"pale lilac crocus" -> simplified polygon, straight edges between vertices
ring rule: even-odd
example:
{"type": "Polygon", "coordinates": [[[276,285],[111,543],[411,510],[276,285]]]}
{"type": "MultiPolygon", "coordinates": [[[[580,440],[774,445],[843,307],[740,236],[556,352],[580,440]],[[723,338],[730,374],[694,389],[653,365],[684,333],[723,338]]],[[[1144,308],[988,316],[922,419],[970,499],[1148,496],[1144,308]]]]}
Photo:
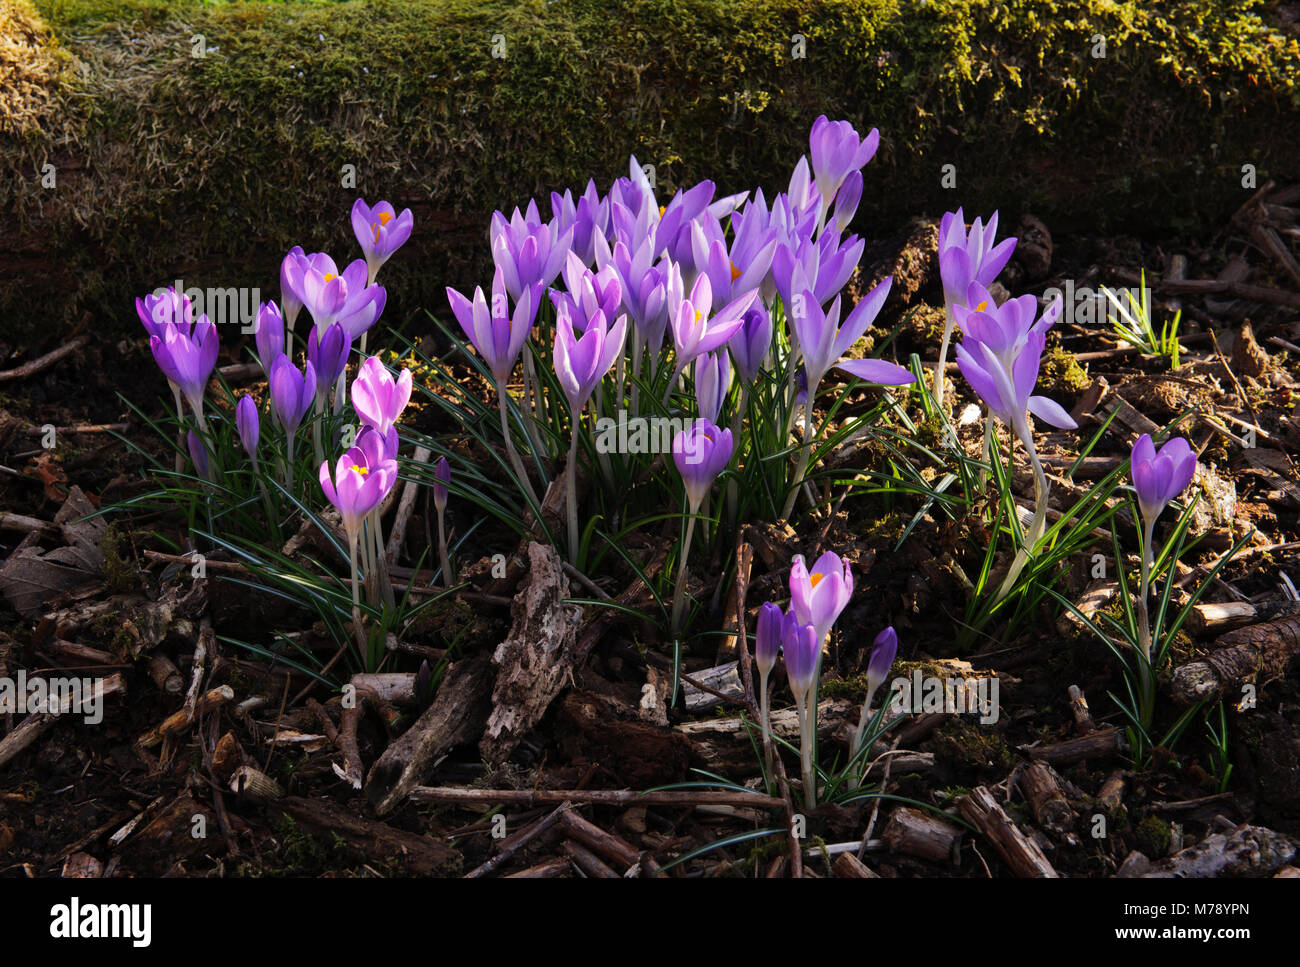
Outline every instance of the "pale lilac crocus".
{"type": "Polygon", "coordinates": [[[448,459],[444,456],[439,458],[434,470],[433,499],[437,518],[439,559],[444,587],[451,587],[454,578],[449,561],[449,554],[445,528],[445,513],[448,497],[447,485],[450,481],[450,468],[448,459]]]}
{"type": "Polygon", "coordinates": [[[351,349],[351,337],[338,322],[334,322],[322,332],[315,330],[308,334],[307,347],[308,360],[315,370],[317,382],[315,390],[317,406],[321,405],[332,387],[337,383],[344,372],[351,349]]]}
{"type": "Polygon", "coordinates": [[[299,260],[290,275],[290,283],[296,286],[295,293],[311,316],[315,327],[319,332],[336,321],[348,298],[348,285],[333,259],[324,253],[314,253],[299,260]]]}
{"type": "Polygon", "coordinates": [[[728,304],[714,315],[710,316],[713,303],[711,282],[706,274],[699,275],[688,298],[675,299],[676,288],[671,283],[674,276],[680,278],[677,266],[670,268],[669,305],[669,317],[676,354],[674,372],[667,386],[662,403],[666,405],[674,387],[685,368],[698,357],[717,349],[727,342],[743,324],[744,313],[751,307],[757,298],[757,290],[750,291],[728,304]]]}
{"type": "Polygon", "coordinates": [[[788,311],[794,296],[807,287],[812,290],[819,304],[826,305],[841,292],[859,263],[865,247],[865,241],[853,235],[842,240],[837,231],[824,231],[816,240],[799,238],[779,244],[776,248],[772,264],[772,273],[776,286],[788,311]]]}
{"type": "Polygon", "coordinates": [[[192,460],[199,475],[205,479],[210,479],[210,466],[208,453],[203,442],[192,428],[187,433],[187,446],[192,460]]]}
{"type": "Polygon", "coordinates": [[[850,121],[831,121],[823,114],[814,121],[810,134],[810,155],[812,171],[821,197],[823,214],[827,211],[840,188],[851,175],[858,172],[875,156],[880,138],[879,130],[874,128],[862,140],[850,121]]]}
{"type": "Polygon", "coordinates": [[[359,611],[359,574],[358,551],[362,521],[382,502],[396,481],[398,471],[396,462],[390,459],[375,459],[375,451],[359,445],[351,448],[338,459],[332,478],[328,461],[321,462],[318,476],[322,490],[329,501],[339,512],[349,543],[352,578],[354,621],[358,638],[362,640],[359,611]]]}
{"type": "Polygon", "coordinates": [[[979,283],[971,283],[967,297],[977,308],[955,307],[955,318],[965,337],[955,351],[960,372],[997,418],[1009,426],[1025,447],[1034,474],[1037,509],[1024,541],[999,591],[997,601],[1009,593],[1045,527],[1049,485],[1039,459],[1028,420],[1029,412],[1058,428],[1073,429],[1078,425],[1059,404],[1049,398],[1033,395],[1048,329],[1055,321],[1061,302],[1054,302],[1035,323],[1037,303],[1032,295],[1010,300],[998,307],[979,283]]]}
{"type": "Polygon", "coordinates": [[[255,342],[259,362],[265,374],[269,377],[270,367],[276,357],[285,351],[285,322],[279,307],[271,300],[260,305],[256,323],[255,342]]]}
{"type": "Polygon", "coordinates": [[[524,292],[537,285],[549,286],[558,275],[572,246],[574,229],[559,230],[555,225],[541,221],[535,202],[530,201],[526,213],[521,214],[517,207],[508,222],[500,211],[494,212],[491,223],[491,250],[496,267],[503,273],[505,289],[513,300],[520,300],[524,292]]]}
{"type": "Polygon", "coordinates": [[[680,633],[684,606],[688,556],[697,515],[715,480],[728,465],[733,454],[734,446],[731,431],[720,429],[707,419],[697,419],[692,426],[677,433],[672,442],[672,457],[684,484],[689,510],[679,562],[679,569],[672,611],[672,634],[680,633]]]}
{"type": "Polygon", "coordinates": [[[311,407],[316,393],[316,375],[312,362],[307,362],[304,372],[300,372],[286,355],[280,354],[272,363],[269,381],[269,389],[272,403],[271,410],[284,431],[286,438],[286,456],[287,480],[291,485],[293,476],[293,449],[296,433],[303,419],[311,407]]]}
{"type": "Polygon", "coordinates": [[[150,336],[150,346],[156,361],[166,376],[176,384],[194,412],[196,423],[200,429],[207,428],[202,406],[205,389],[217,361],[219,346],[217,328],[205,315],[201,315],[191,334],[186,334],[182,325],[170,325],[163,327],[163,336],[150,336]]]}
{"type": "Polygon", "coordinates": [[[810,573],[802,556],[796,556],[793,560],[789,578],[792,609],[800,623],[812,625],[817,631],[819,644],[825,642],[833,625],[850,600],[854,585],[850,565],[833,552],[828,551],[819,556],[810,573]]]}
{"type": "Polygon", "coordinates": [[[777,662],[781,645],[783,614],[779,606],[771,602],[766,602],[760,606],[757,622],[754,655],[754,662],[759,671],[760,680],[759,689],[760,725],[762,729],[765,757],[770,772],[771,755],[769,677],[777,662]]]}
{"type": "Polygon", "coordinates": [[[1138,599],[1138,637],[1144,666],[1139,668],[1144,694],[1144,709],[1150,709],[1152,699],[1149,693],[1151,688],[1150,667],[1152,659],[1152,643],[1148,610],[1149,583],[1154,554],[1154,527],[1157,519],[1169,502],[1183,492],[1195,476],[1197,465],[1197,453],[1183,437],[1171,438],[1157,452],[1149,434],[1143,434],[1133,446],[1130,464],[1131,475],[1143,524],[1143,533],[1140,584],[1138,599]]]}
{"type": "Polygon", "coordinates": [[[410,370],[404,368],[396,379],[384,364],[376,357],[370,356],[363,361],[351,386],[351,399],[353,407],[364,424],[374,427],[379,433],[386,436],[408,403],[412,392],[413,382],[410,370]]]}
{"type": "Polygon", "coordinates": [[[292,334],[297,316],[302,307],[301,298],[298,293],[300,289],[302,275],[305,270],[306,256],[301,246],[294,246],[281,262],[280,271],[281,302],[283,309],[283,319],[289,333],[292,334]]]}
{"type": "Polygon", "coordinates": [[[446,291],[451,308],[461,328],[487,364],[496,384],[504,443],[509,461],[521,487],[535,507],[540,504],[513,442],[508,419],[508,399],[506,385],[534,324],[542,284],[534,281],[518,295],[513,315],[509,311],[507,274],[499,262],[493,276],[491,305],[487,300],[481,287],[476,287],[472,301],[449,286],[446,291]]]}
{"type": "Polygon", "coordinates": [[[355,236],[364,255],[367,268],[367,284],[372,284],[379,269],[410,237],[413,225],[413,217],[409,207],[398,214],[392,204],[385,200],[378,201],[373,207],[368,206],[362,197],[354,202],[351,212],[351,222],[355,236]]]}
{"type": "MultiPolygon", "coordinates": [[[[867,727],[870,717],[870,711],[874,695],[886,679],[897,655],[898,643],[897,632],[890,626],[879,633],[874,642],[874,646],[869,661],[867,673],[867,691],[864,699],[857,729],[851,747],[851,763],[858,759],[867,737],[867,727]]],[[[860,782],[855,778],[851,786],[856,787],[860,782]]]]}
{"type": "Polygon", "coordinates": [[[804,791],[805,806],[810,810],[816,806],[816,787],[814,765],[816,699],[821,646],[816,627],[800,620],[792,610],[784,616],[782,631],[782,645],[788,682],[795,699],[800,736],[801,769],[804,791]]]}
{"type": "Polygon", "coordinates": [[[260,422],[257,404],[250,395],[243,395],[236,406],[236,425],[241,444],[253,463],[255,474],[257,471],[258,458],[257,454],[260,431],[260,422]]]}
{"type": "Polygon", "coordinates": [[[151,293],[134,301],[139,319],[150,336],[165,337],[165,327],[180,326],[188,336],[193,326],[194,311],[191,300],[173,286],[156,293],[151,293]]]}
{"type": "Polygon", "coordinates": [[[562,196],[552,191],[551,198],[554,225],[559,236],[569,229],[573,230],[572,250],[586,266],[591,266],[595,259],[597,239],[602,239],[608,234],[610,222],[610,200],[601,197],[593,180],[589,180],[585,190],[575,202],[571,192],[567,188],[562,196]]]}
{"type": "Polygon", "coordinates": [[[1017,241],[1014,236],[994,245],[999,213],[994,213],[985,227],[977,217],[968,236],[963,211],[960,207],[956,212],[948,212],[942,217],[939,233],[939,267],[945,295],[945,325],[934,382],[935,403],[942,404],[944,393],[944,369],[953,327],[957,322],[955,311],[967,296],[973,282],[985,288],[991,285],[1010,259],[1017,241]]]}
{"type": "Polygon", "coordinates": [[[716,423],[731,387],[732,379],[732,369],[727,352],[723,349],[716,352],[699,357],[694,362],[695,389],[699,416],[711,422],[716,423]]]}
{"type": "Polygon", "coordinates": [[[567,307],[562,304],[557,308],[556,331],[553,352],[553,364],[556,377],[570,405],[571,423],[571,443],[566,469],[566,493],[570,550],[572,559],[577,560],[578,534],[576,495],[576,462],[580,415],[595,389],[623,351],[627,327],[627,316],[622,313],[611,327],[607,326],[604,311],[597,308],[587,321],[587,327],[580,338],[576,337],[567,307]]]}

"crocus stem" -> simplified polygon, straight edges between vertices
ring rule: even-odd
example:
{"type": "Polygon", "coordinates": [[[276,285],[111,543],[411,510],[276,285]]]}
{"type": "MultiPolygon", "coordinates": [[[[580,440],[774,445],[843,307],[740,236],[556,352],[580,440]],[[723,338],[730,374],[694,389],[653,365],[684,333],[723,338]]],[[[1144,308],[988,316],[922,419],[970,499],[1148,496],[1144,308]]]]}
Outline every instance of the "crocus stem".
{"type": "Polygon", "coordinates": [[[497,387],[503,436],[507,456],[524,492],[531,500],[534,505],[540,508],[540,503],[532,486],[523,464],[514,446],[508,421],[507,392],[504,382],[498,381],[497,387]]]}
{"type": "Polygon", "coordinates": [[[294,476],[293,449],[295,433],[286,432],[285,469],[286,489],[292,492],[293,488],[294,476]]]}
{"type": "Polygon", "coordinates": [[[352,574],[352,612],[354,633],[362,660],[366,659],[367,644],[363,630],[359,605],[360,597],[359,591],[358,554],[359,534],[354,530],[349,530],[348,534],[351,570],[352,574]]]}
{"type": "Polygon", "coordinates": [[[639,379],[641,372],[643,343],[638,334],[633,334],[632,367],[631,410],[633,414],[639,413],[639,379]]]}
{"type": "Polygon", "coordinates": [[[443,509],[437,509],[438,546],[439,562],[442,573],[443,587],[451,588],[454,580],[449,561],[448,548],[445,529],[445,513],[443,509]]]}
{"type": "Polygon", "coordinates": [[[1014,430],[1024,444],[1032,466],[1035,484],[1035,513],[1029,529],[995,598],[995,604],[1007,596],[1012,589],[1021,571],[1031,558],[1034,547],[1045,530],[1045,526],[1049,487],[1027,424],[1022,416],[1014,430]]]}
{"type": "Polygon", "coordinates": [[[571,441],[570,449],[566,465],[566,506],[571,562],[577,567],[579,542],[578,533],[576,485],[576,456],[577,452],[579,409],[572,410],[571,441]]]}
{"type": "Polygon", "coordinates": [[[681,631],[688,571],[687,563],[698,507],[691,507],[691,516],[687,519],[686,531],[682,545],[677,579],[674,594],[672,610],[672,633],[675,637],[681,631]]]}
{"type": "Polygon", "coordinates": [[[178,423],[178,447],[175,457],[175,473],[181,473],[184,467],[184,451],[186,443],[184,424],[184,412],[181,391],[177,383],[171,383],[176,407],[178,423]]]}
{"type": "Polygon", "coordinates": [[[674,368],[673,374],[665,388],[665,392],[661,401],[661,405],[666,407],[677,384],[686,367],[679,361],[674,368]]]}
{"type": "Polygon", "coordinates": [[[762,731],[764,758],[767,775],[771,777],[773,773],[773,753],[770,726],[770,701],[768,683],[769,671],[760,670],[760,723],[762,731]]]}
{"type": "Polygon", "coordinates": [[[783,519],[788,519],[794,508],[795,503],[809,463],[813,441],[812,437],[814,432],[811,409],[814,387],[810,386],[806,408],[803,433],[803,443],[801,447],[791,486],[781,515],[783,519]]]}
{"type": "MultiPolygon", "coordinates": [[[[318,464],[324,461],[324,453],[321,426],[323,421],[319,412],[313,416],[312,423],[312,437],[313,453],[315,461],[318,464]]],[[[319,411],[321,407],[315,407],[319,411]]]]}
{"type": "MultiPolygon", "coordinates": [[[[865,696],[856,733],[853,740],[850,755],[850,762],[854,761],[865,743],[867,725],[871,716],[870,711],[876,688],[871,686],[865,696]]],[[[857,788],[860,784],[862,767],[860,763],[850,781],[850,788],[857,788]]]]}
{"type": "Polygon", "coordinates": [[[1143,727],[1149,727],[1154,704],[1152,664],[1152,640],[1150,628],[1148,604],[1150,574],[1153,563],[1153,535],[1155,522],[1154,518],[1144,521],[1144,530],[1138,603],[1138,626],[1140,697],[1141,704],[1140,715],[1143,727]]]}
{"type": "Polygon", "coordinates": [[[952,333],[955,323],[955,318],[950,304],[945,299],[945,323],[938,360],[935,372],[933,386],[933,396],[937,407],[942,408],[944,393],[944,379],[947,355],[952,333]]]}
{"type": "Polygon", "coordinates": [[[525,413],[529,415],[524,421],[525,430],[534,453],[542,453],[542,446],[535,427],[542,421],[542,398],[541,383],[536,371],[530,344],[524,347],[523,353],[526,399],[525,413]]]}
{"type": "Polygon", "coordinates": [[[795,695],[797,717],[799,721],[800,737],[801,771],[806,809],[811,810],[816,807],[816,787],[813,763],[813,740],[815,733],[812,716],[809,714],[807,693],[799,693],[795,695]]]}

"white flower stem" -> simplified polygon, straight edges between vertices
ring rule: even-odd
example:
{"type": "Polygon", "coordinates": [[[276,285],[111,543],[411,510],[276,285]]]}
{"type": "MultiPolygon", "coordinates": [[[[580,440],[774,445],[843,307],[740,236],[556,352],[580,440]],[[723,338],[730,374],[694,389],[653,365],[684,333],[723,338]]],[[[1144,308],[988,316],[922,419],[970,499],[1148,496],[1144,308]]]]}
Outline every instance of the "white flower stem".
{"type": "Polygon", "coordinates": [[[770,702],[768,682],[771,669],[766,670],[760,669],[760,723],[762,731],[764,758],[767,775],[771,777],[774,769],[773,758],[773,749],[770,725],[770,702]]]}
{"type": "MultiPolygon", "coordinates": [[[[1045,530],[1049,486],[1033,442],[1032,434],[1022,415],[1017,421],[1015,432],[1025,446],[1033,470],[1035,486],[1035,513],[1030,526],[1006,576],[996,595],[995,604],[1001,601],[1010,593],[1019,575],[1032,556],[1033,549],[1045,530]]],[[[1008,477],[1011,472],[1011,461],[1008,465],[1008,477]]],[[[1012,455],[1015,448],[1012,442],[1012,455]]]]}
{"type": "Polygon", "coordinates": [[[816,787],[813,756],[815,729],[814,719],[808,707],[809,694],[813,689],[795,693],[796,711],[799,722],[800,738],[801,770],[805,807],[809,810],[814,809],[816,804],[816,787]]]}
{"type": "Polygon", "coordinates": [[[671,631],[674,636],[678,635],[681,631],[688,571],[687,561],[692,540],[698,507],[691,506],[691,515],[687,521],[685,536],[682,545],[677,578],[672,607],[671,631]]]}
{"type": "Polygon", "coordinates": [[[449,556],[445,528],[445,510],[440,508],[437,512],[438,542],[439,559],[444,587],[450,588],[454,582],[449,561],[449,556]]]}
{"type": "Polygon", "coordinates": [[[1153,564],[1153,538],[1155,521],[1154,517],[1144,522],[1144,529],[1138,602],[1138,624],[1139,664],[1140,718],[1144,727],[1149,727],[1154,704],[1153,645],[1150,628],[1148,604],[1150,574],[1153,564]]]}
{"type": "Polygon", "coordinates": [[[944,381],[947,355],[953,329],[955,325],[955,317],[950,306],[945,298],[945,324],[933,384],[933,395],[936,406],[942,408],[945,388],[944,381]]]}
{"type": "MultiPolygon", "coordinates": [[[[851,762],[855,759],[865,743],[867,725],[871,716],[870,709],[877,687],[873,685],[869,688],[864,700],[857,729],[851,746],[850,757],[851,762]]],[[[861,773],[853,775],[850,781],[850,788],[856,788],[860,785],[861,773]]]]}
{"type": "Polygon", "coordinates": [[[577,514],[576,475],[576,462],[578,435],[578,423],[580,412],[576,408],[572,410],[571,429],[571,443],[566,466],[566,504],[571,563],[578,567],[579,536],[577,514]]]}
{"type": "Polygon", "coordinates": [[[508,420],[507,391],[504,382],[498,381],[497,388],[503,437],[505,447],[509,461],[520,483],[521,488],[536,506],[540,508],[540,504],[520,457],[514,446],[508,420]]]}

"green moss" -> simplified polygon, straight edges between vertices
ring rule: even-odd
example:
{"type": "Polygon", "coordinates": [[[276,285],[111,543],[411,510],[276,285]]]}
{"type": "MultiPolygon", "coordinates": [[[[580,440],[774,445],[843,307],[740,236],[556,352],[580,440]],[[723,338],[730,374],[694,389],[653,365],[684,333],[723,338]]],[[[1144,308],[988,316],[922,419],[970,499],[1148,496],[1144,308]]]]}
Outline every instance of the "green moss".
{"type": "MultiPolygon", "coordinates": [[[[36,254],[19,266],[29,283],[0,298],[0,311],[37,331],[90,310],[108,330],[135,332],[130,298],[180,276],[189,284],[275,287],[277,261],[291,245],[354,253],[346,210],[356,196],[388,197],[416,211],[413,242],[384,269],[392,325],[444,305],[443,286],[484,281],[489,253],[482,237],[490,210],[625,173],[629,153],[655,167],[660,196],[707,177],[723,192],[784,186],[814,118],[823,112],[882,129],[882,148],[869,169],[858,228],[873,231],[955,205],[935,172],[954,163],[967,211],[1021,206],[1057,225],[1167,230],[1215,224],[1242,198],[1240,166],[1254,163],[1259,180],[1297,167],[1297,144],[1279,122],[1300,107],[1300,45],[1272,26],[1264,0],[1192,0],[1139,6],[1102,0],[825,0],[622,0],[426,0],[320,3],[40,0],[38,8],[52,28],[35,39],[63,65],[42,116],[11,125],[0,112],[0,212],[36,254]],[[52,158],[60,176],[56,192],[40,187],[39,171],[52,158]],[[356,188],[340,186],[345,164],[357,165],[356,188]],[[1107,39],[1106,57],[1091,57],[1095,33],[1107,39]],[[201,33],[207,56],[190,56],[201,33]],[[498,34],[507,56],[492,56],[498,34]]],[[[0,5],[30,10],[25,0],[0,0],[0,5]]]]}
{"type": "Polygon", "coordinates": [[[959,773],[990,774],[1005,775],[1015,764],[1015,757],[1000,734],[986,727],[975,725],[959,716],[955,716],[941,726],[930,740],[935,756],[959,773]]]}
{"type": "Polygon", "coordinates": [[[1155,859],[1165,856],[1168,851],[1171,839],[1169,823],[1154,816],[1147,816],[1138,823],[1134,831],[1134,836],[1137,849],[1150,858],[1155,859]]]}
{"type": "Polygon", "coordinates": [[[1091,379],[1080,365],[1075,355],[1065,350],[1058,344],[1053,346],[1043,357],[1041,369],[1040,386],[1050,394],[1076,395],[1086,390],[1091,383],[1091,379]]]}
{"type": "Polygon", "coordinates": [[[125,536],[118,523],[109,525],[98,545],[105,555],[103,571],[108,588],[113,593],[125,593],[135,590],[139,587],[139,572],[133,561],[122,556],[122,546],[125,536]]]}

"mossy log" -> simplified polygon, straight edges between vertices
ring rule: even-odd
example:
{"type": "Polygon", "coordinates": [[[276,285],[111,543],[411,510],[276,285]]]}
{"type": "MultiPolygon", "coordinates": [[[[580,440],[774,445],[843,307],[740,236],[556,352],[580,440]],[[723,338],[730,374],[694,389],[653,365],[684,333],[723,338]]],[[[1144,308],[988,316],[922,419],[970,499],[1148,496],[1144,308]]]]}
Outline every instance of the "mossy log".
{"type": "Polygon", "coordinates": [[[487,281],[487,216],[520,203],[595,180],[602,191],[635,157],[654,168],[660,197],[708,177],[724,192],[783,188],[818,113],[881,129],[881,150],[869,169],[857,230],[871,234],[963,204],[968,213],[1003,210],[1003,225],[1032,210],[1057,232],[1077,226],[1167,231],[1220,224],[1244,199],[1243,165],[1259,178],[1300,176],[1294,120],[1300,109],[1300,44],[1263,0],[1179,0],[1118,5],[1105,0],[824,0],[554,0],[400,0],[202,4],[194,0],[0,0],[0,342],[53,340],[89,310],[98,332],[116,337],[136,330],[131,297],[178,279],[199,287],[261,287],[261,298],[278,297],[276,266],[290,245],[352,254],[348,208],[358,195],[413,208],[417,227],[411,242],[384,270],[392,326],[426,309],[445,315],[444,286],[487,281]],[[944,165],[954,165],[956,192],[941,182],[944,165]]]}

